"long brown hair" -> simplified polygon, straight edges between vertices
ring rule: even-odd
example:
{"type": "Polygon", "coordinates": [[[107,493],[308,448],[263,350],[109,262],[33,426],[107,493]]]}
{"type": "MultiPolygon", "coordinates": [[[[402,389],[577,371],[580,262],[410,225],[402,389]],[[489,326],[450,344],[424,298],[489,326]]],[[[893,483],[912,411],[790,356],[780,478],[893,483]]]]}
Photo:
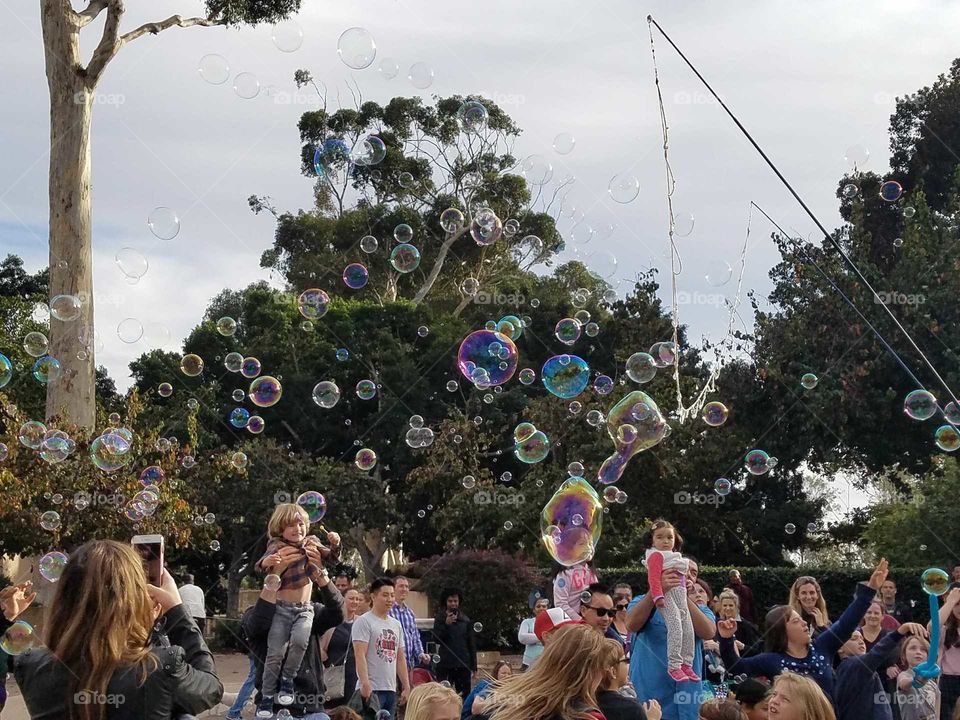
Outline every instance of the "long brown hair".
{"type": "Polygon", "coordinates": [[[131,546],[108,540],[86,542],[72,554],[59,581],[46,620],[46,643],[51,653],[65,665],[71,676],[70,688],[66,689],[71,718],[82,720],[104,720],[108,706],[102,703],[75,704],[72,700],[79,693],[105,694],[113,674],[122,666],[133,666],[139,669],[138,680],[142,685],[148,673],[156,668],[156,658],[151,654],[150,639],[154,619],[153,604],[147,594],[146,579],[141,558],[131,546]]]}
{"type": "Polygon", "coordinates": [[[799,720],[836,720],[836,716],[830,701],[816,682],[809,678],[790,672],[783,672],[774,681],[774,693],[779,686],[785,686],[791,692],[791,702],[794,708],[799,708],[799,720]]]}
{"type": "Polygon", "coordinates": [[[706,701],[699,707],[699,718],[702,720],[746,720],[746,715],[739,704],[734,700],[718,699],[714,698],[706,701]]]}
{"type": "Polygon", "coordinates": [[[808,615],[800,603],[798,594],[800,587],[807,584],[811,584],[816,588],[817,594],[816,608],[820,610],[825,624],[829,625],[830,621],[826,605],[821,588],[816,579],[811,576],[801,576],[795,580],[791,588],[789,596],[788,605],[795,610],[807,621],[808,615]]]}
{"type": "Polygon", "coordinates": [[[506,679],[490,700],[490,720],[546,720],[558,716],[571,720],[593,720],[585,710],[596,707],[596,693],[605,672],[600,658],[605,638],[592,628],[584,625],[570,625],[562,629],[545,649],[532,668],[525,673],[506,679]]]}
{"type": "MultiPolygon", "coordinates": [[[[619,670],[618,666],[625,654],[623,644],[618,641],[611,638],[604,638],[599,653],[598,661],[604,673],[611,669],[619,670]]],[[[610,678],[605,675],[602,679],[600,689],[605,689],[610,683],[610,678]]],[[[615,687],[612,689],[619,689],[615,687]]]]}
{"type": "Polygon", "coordinates": [[[787,636],[786,625],[795,609],[788,605],[782,605],[773,607],[766,615],[764,624],[765,652],[785,653],[787,649],[787,636]]]}
{"type": "Polygon", "coordinates": [[[943,638],[944,648],[949,648],[954,646],[960,644],[960,623],[954,611],[952,611],[943,626],[944,633],[943,638]]]}

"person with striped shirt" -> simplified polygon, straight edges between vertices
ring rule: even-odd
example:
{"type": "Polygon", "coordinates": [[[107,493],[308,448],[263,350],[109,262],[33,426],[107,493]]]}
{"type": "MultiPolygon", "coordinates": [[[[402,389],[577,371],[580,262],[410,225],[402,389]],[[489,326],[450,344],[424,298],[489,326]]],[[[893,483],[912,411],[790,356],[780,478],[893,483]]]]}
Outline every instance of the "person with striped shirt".
{"type": "Polygon", "coordinates": [[[416,617],[412,610],[405,604],[410,588],[410,583],[408,578],[399,575],[395,580],[395,601],[388,614],[400,622],[404,636],[404,648],[406,656],[407,666],[410,671],[417,667],[420,662],[430,663],[430,655],[424,651],[419,631],[416,625],[416,617]]]}

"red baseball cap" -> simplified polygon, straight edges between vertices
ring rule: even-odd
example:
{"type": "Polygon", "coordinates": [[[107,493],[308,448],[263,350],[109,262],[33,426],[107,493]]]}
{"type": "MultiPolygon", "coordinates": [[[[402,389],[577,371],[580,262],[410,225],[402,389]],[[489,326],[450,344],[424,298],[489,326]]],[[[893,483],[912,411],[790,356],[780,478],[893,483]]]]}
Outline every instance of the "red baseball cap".
{"type": "Polygon", "coordinates": [[[554,607],[546,610],[538,614],[535,619],[534,629],[534,633],[540,642],[543,642],[543,635],[547,632],[554,630],[565,625],[576,624],[582,624],[582,621],[571,619],[562,608],[554,607]]]}

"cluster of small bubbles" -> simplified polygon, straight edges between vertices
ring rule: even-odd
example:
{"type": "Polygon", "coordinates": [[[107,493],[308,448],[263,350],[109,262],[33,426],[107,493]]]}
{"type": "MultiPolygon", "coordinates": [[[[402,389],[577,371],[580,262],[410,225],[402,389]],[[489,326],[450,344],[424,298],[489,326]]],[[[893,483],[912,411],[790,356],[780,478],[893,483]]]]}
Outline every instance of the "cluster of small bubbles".
{"type": "Polygon", "coordinates": [[[911,392],[905,397],[904,404],[904,413],[912,419],[920,421],[928,419],[934,415],[938,409],[936,397],[931,392],[922,389],[918,389],[911,392]]]}
{"type": "Polygon", "coordinates": [[[807,390],[811,390],[817,387],[819,380],[816,374],[812,373],[804,373],[801,378],[801,386],[807,390]]]}
{"type": "Polygon", "coordinates": [[[245,378],[249,379],[256,378],[260,373],[262,369],[261,362],[255,357],[244,357],[240,369],[240,374],[245,378]]]}
{"type": "Polygon", "coordinates": [[[732,484],[729,479],[721,477],[715,481],[714,486],[715,491],[718,496],[726,496],[731,492],[732,484]]]}
{"type": "Polygon", "coordinates": [[[784,527],[784,532],[789,535],[793,535],[796,531],[796,526],[792,523],[787,523],[784,527]]]}
{"type": "Polygon", "coordinates": [[[405,442],[412,448],[420,448],[429,447],[434,441],[435,435],[432,429],[428,427],[421,427],[417,428],[411,427],[407,432],[405,436],[405,442]]]}
{"type": "Polygon", "coordinates": [[[718,401],[713,401],[706,404],[702,410],[702,418],[706,424],[712,427],[718,427],[724,424],[727,420],[729,416],[729,410],[724,404],[718,401]]]}

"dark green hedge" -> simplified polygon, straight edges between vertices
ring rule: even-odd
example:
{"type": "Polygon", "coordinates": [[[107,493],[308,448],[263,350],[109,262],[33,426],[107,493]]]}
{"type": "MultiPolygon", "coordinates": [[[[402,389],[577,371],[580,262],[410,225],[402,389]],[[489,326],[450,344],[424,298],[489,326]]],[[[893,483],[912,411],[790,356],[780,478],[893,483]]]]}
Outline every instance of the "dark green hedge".
{"type": "MultiPolygon", "coordinates": [[[[798,576],[807,575],[815,577],[821,587],[831,619],[836,619],[852,598],[856,583],[870,579],[870,569],[843,569],[776,567],[766,568],[740,567],[743,582],[751,588],[761,615],[772,606],[786,603],[791,585],[798,576]]],[[[898,587],[897,601],[905,603],[915,602],[914,612],[917,619],[928,620],[928,601],[920,586],[919,578],[925,568],[892,568],[887,576],[896,582],[898,587]]],[[[612,585],[617,582],[629,582],[636,592],[647,592],[646,569],[641,567],[605,568],[597,570],[603,584],[612,585]]],[[[705,567],[700,568],[700,577],[709,583],[715,594],[719,594],[727,582],[730,567],[705,567]]]]}

